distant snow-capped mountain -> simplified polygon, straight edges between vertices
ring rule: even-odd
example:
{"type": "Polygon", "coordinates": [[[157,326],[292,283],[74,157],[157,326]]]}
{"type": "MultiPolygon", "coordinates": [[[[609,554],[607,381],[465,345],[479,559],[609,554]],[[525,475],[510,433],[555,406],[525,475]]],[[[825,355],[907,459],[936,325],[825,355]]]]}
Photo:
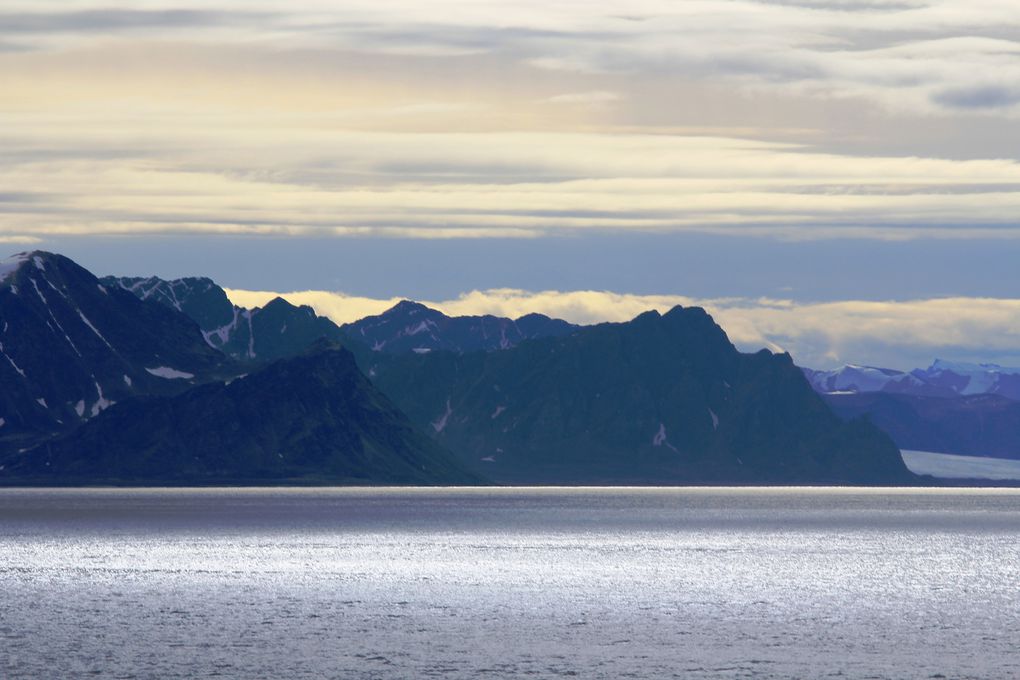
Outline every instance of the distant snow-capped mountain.
{"type": "Polygon", "coordinates": [[[994,394],[1020,401],[1020,368],[1003,367],[993,364],[976,364],[953,362],[936,359],[929,367],[908,372],[868,366],[848,365],[833,370],[821,371],[806,368],[802,369],[814,389],[822,394],[848,394],[880,392],[921,396],[948,397],[984,394],[994,394]]]}
{"type": "Polygon", "coordinates": [[[1020,368],[1005,367],[993,364],[976,364],[944,361],[937,359],[926,369],[918,369],[911,372],[913,376],[939,390],[961,395],[994,394],[1020,401],[1020,368]]]}
{"type": "Polygon", "coordinates": [[[802,369],[814,389],[820,393],[832,410],[847,421],[864,415],[890,435],[901,448],[963,455],[1020,458],[1020,369],[990,364],[976,364],[935,360],[929,367],[908,372],[872,367],[846,366],[830,371],[802,369]]]}
{"type": "Polygon", "coordinates": [[[909,373],[890,369],[849,364],[838,369],[827,371],[818,371],[806,368],[802,369],[815,390],[822,393],[897,392],[905,392],[922,387],[923,382],[909,373]]]}

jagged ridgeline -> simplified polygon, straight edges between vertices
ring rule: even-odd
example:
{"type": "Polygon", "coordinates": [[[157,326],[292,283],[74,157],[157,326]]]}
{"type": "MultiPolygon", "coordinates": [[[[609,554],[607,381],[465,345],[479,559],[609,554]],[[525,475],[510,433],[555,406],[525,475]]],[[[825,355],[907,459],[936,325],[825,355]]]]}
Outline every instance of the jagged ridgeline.
{"type": "Polygon", "coordinates": [[[143,299],[155,301],[188,315],[198,323],[208,343],[238,360],[257,361],[297,355],[319,338],[362,345],[374,351],[395,353],[443,350],[462,352],[466,351],[507,349],[526,339],[567,335],[578,326],[540,314],[530,314],[514,319],[489,315],[452,317],[418,303],[406,300],[398,303],[384,313],[339,326],[324,317],[317,316],[311,307],[293,305],[281,298],[275,298],[262,308],[247,309],[232,304],[223,289],[209,278],[186,278],[166,280],[155,277],[105,277],[103,285],[119,287],[143,299]]]}
{"type": "Polygon", "coordinates": [[[316,340],[323,338],[341,342],[345,336],[339,327],[329,319],[318,316],[309,306],[295,306],[280,298],[275,298],[262,308],[248,309],[234,305],[221,287],[208,278],[183,278],[169,281],[158,278],[106,277],[102,280],[105,286],[121,288],[144,300],[150,300],[183,313],[197,322],[207,343],[238,361],[266,361],[300,354],[316,340]]]}
{"type": "Polygon", "coordinates": [[[98,279],[63,256],[31,252],[0,263],[0,374],[5,382],[0,404],[0,483],[472,483],[484,478],[507,483],[564,484],[803,483],[896,484],[914,482],[890,439],[865,421],[843,422],[836,418],[787,355],[739,353],[704,310],[677,308],[664,315],[649,312],[627,323],[579,327],[535,314],[512,320],[489,316],[450,317],[416,303],[404,302],[382,314],[340,327],[310,310],[278,299],[254,310],[238,308],[211,279],[98,279]]]}
{"type": "Polygon", "coordinates": [[[373,350],[399,354],[409,352],[422,353],[439,350],[461,352],[510,349],[525,340],[546,337],[558,337],[570,334],[579,327],[565,321],[534,313],[513,319],[490,315],[451,317],[419,303],[404,300],[381,315],[370,316],[342,327],[348,336],[368,346],[373,350]]]}
{"type": "Polygon", "coordinates": [[[420,425],[431,428],[438,440],[459,454],[467,464],[499,481],[521,483],[839,483],[872,484],[909,483],[912,479],[891,439],[865,421],[841,422],[825,405],[787,354],[741,354],[702,308],[676,308],[664,315],[648,312],[627,323],[599,325],[578,330],[566,337],[528,341],[504,352],[456,354],[435,353],[378,358],[371,368],[377,384],[420,425]]]}

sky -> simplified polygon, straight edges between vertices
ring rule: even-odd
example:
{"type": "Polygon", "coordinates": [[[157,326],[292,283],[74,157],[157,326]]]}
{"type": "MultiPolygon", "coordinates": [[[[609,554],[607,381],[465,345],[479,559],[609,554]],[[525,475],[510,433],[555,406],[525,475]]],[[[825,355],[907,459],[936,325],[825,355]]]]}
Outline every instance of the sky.
{"type": "Polygon", "coordinates": [[[293,294],[340,321],[404,297],[429,301],[452,313],[553,313],[578,322],[624,319],[643,308],[702,303],[741,347],[789,350],[802,365],[827,367],[849,362],[909,368],[940,358],[1020,364],[1020,17],[1015,0],[633,0],[622,2],[446,0],[188,1],[6,0],[0,10],[0,250],[44,249],[65,253],[99,274],[211,275],[239,300],[265,299],[251,291],[293,294]]]}

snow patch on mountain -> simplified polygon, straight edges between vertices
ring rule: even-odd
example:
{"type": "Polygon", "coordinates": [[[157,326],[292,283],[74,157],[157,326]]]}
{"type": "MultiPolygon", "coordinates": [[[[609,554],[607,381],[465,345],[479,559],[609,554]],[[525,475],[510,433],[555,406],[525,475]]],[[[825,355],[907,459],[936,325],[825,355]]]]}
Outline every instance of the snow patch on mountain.
{"type": "Polygon", "coordinates": [[[82,354],[64,329],[57,320],[52,311],[46,298],[41,291],[34,277],[30,279],[30,280],[36,292],[43,304],[49,314],[50,318],[63,335],[66,340],[74,351],[79,357],[83,357],[82,354]]]}
{"type": "Polygon", "coordinates": [[[435,328],[436,324],[430,320],[427,319],[420,322],[416,325],[412,327],[410,326],[404,329],[404,334],[408,336],[413,336],[426,331],[431,327],[435,328]]]}
{"type": "Polygon", "coordinates": [[[153,368],[145,368],[146,372],[147,372],[154,376],[166,379],[189,379],[194,378],[194,374],[164,366],[153,368]]]}
{"type": "Polygon", "coordinates": [[[112,346],[102,334],[90,321],[79,308],[78,313],[81,319],[92,331],[96,335],[112,350],[114,350],[113,346],[112,346]]]}
{"type": "Polygon", "coordinates": [[[244,310],[243,314],[246,318],[249,332],[249,340],[247,353],[248,359],[254,359],[256,355],[254,349],[255,337],[252,320],[253,315],[251,310],[244,310]]]}
{"type": "Polygon", "coordinates": [[[441,433],[445,428],[452,413],[451,403],[449,399],[447,399],[445,412],[440,418],[433,422],[431,424],[436,433],[441,433]]]}
{"type": "Polygon", "coordinates": [[[202,330],[202,334],[206,342],[211,346],[216,348],[228,342],[234,330],[236,330],[239,316],[240,308],[235,306],[233,309],[233,317],[231,322],[222,326],[209,331],[202,330]],[[218,345],[212,341],[213,336],[219,338],[219,343],[218,345]]]}
{"type": "Polygon", "coordinates": [[[0,343],[0,351],[19,375],[20,375],[24,378],[26,375],[25,371],[20,368],[15,362],[6,352],[2,343],[0,343]]]}
{"type": "Polygon", "coordinates": [[[832,371],[817,371],[805,372],[812,385],[817,391],[826,393],[867,392],[883,391],[893,383],[910,384],[921,384],[920,380],[910,374],[901,371],[861,365],[849,364],[832,371]]]}
{"type": "Polygon", "coordinates": [[[98,399],[93,405],[90,413],[92,417],[97,416],[100,412],[113,405],[116,402],[106,399],[105,397],[100,384],[96,380],[95,385],[97,391],[98,399]]]}
{"type": "Polygon", "coordinates": [[[652,445],[656,447],[666,446],[667,447],[675,452],[679,452],[668,440],[664,423],[660,423],[659,429],[653,437],[652,441],[652,445]]]}

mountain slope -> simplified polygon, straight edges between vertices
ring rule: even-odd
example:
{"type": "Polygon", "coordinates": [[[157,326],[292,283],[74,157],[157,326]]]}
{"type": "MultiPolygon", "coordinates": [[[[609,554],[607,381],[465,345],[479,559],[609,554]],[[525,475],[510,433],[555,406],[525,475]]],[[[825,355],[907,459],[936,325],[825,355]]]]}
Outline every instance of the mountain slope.
{"type": "Polygon", "coordinates": [[[980,456],[1020,459],[1020,402],[993,394],[982,394],[949,398],[882,393],[824,395],[824,398],[836,414],[848,420],[865,416],[886,433],[903,449],[980,456]]]}
{"type": "Polygon", "coordinates": [[[257,483],[345,483],[442,484],[477,483],[481,478],[466,471],[445,449],[417,430],[358,370],[351,353],[337,346],[320,346],[305,356],[275,362],[262,370],[229,383],[210,383],[172,397],[141,398],[116,405],[68,436],[8,459],[0,475],[0,483],[92,483],[105,482],[151,484],[257,483]]]}
{"type": "Polygon", "coordinates": [[[204,342],[196,324],[184,315],[155,304],[143,302],[127,292],[102,285],[92,274],[65,257],[39,251],[17,255],[0,263],[0,405],[0,451],[18,449],[58,432],[65,431],[96,415],[113,403],[140,394],[174,394],[224,371],[225,357],[204,342]]]}
{"type": "Polygon", "coordinates": [[[275,298],[261,308],[247,309],[232,305],[222,288],[207,278],[187,278],[168,280],[157,278],[106,277],[102,280],[109,287],[118,287],[130,292],[142,299],[152,300],[187,314],[198,323],[208,344],[220,350],[236,360],[247,362],[262,362],[299,355],[319,339],[340,341],[345,338],[339,327],[329,319],[316,315],[313,309],[307,306],[295,306],[280,298],[275,298]]]}
{"type": "Polygon", "coordinates": [[[456,352],[507,349],[527,339],[566,336],[576,329],[575,325],[539,314],[530,314],[514,320],[490,315],[450,317],[423,304],[404,300],[380,315],[368,317],[341,327],[350,337],[377,351],[392,353],[421,352],[443,350],[456,352]]]}
{"type": "Polygon", "coordinates": [[[663,316],[651,311],[626,324],[606,324],[580,329],[565,337],[526,341],[508,351],[384,356],[377,353],[369,369],[376,383],[421,426],[431,427],[437,439],[459,454],[466,463],[499,481],[523,483],[908,483],[913,480],[890,439],[866,422],[842,423],[822,402],[787,355],[740,354],[704,310],[675,308],[663,316]]]}

